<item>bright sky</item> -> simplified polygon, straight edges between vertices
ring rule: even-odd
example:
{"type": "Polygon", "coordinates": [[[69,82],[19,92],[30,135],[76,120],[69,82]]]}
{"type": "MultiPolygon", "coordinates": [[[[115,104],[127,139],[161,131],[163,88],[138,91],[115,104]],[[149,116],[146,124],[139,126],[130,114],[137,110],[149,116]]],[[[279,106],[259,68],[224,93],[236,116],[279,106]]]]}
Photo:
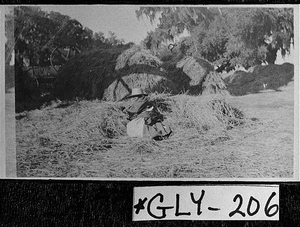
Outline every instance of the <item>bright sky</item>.
{"type": "Polygon", "coordinates": [[[134,42],[138,44],[147,36],[147,32],[155,29],[156,25],[151,25],[150,21],[145,17],[138,20],[136,17],[135,11],[139,9],[139,5],[40,5],[41,9],[45,11],[52,11],[59,12],[62,14],[67,15],[74,19],[78,20],[84,27],[88,27],[95,32],[99,32],[100,31],[104,33],[106,38],[108,35],[108,31],[111,31],[115,33],[118,39],[122,38],[127,42],[134,42]]]}

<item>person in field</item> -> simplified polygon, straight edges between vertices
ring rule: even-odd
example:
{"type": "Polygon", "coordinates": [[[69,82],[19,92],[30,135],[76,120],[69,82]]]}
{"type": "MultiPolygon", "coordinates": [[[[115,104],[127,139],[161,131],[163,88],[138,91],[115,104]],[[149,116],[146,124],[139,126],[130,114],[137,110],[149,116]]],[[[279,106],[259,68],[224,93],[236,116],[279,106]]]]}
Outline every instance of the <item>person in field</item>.
{"type": "Polygon", "coordinates": [[[131,137],[143,137],[150,138],[155,140],[159,140],[167,138],[172,132],[169,126],[163,125],[163,116],[157,109],[154,102],[149,101],[148,95],[140,88],[133,88],[130,95],[121,100],[126,100],[126,104],[122,108],[123,112],[127,113],[129,122],[127,125],[127,134],[131,137]]]}

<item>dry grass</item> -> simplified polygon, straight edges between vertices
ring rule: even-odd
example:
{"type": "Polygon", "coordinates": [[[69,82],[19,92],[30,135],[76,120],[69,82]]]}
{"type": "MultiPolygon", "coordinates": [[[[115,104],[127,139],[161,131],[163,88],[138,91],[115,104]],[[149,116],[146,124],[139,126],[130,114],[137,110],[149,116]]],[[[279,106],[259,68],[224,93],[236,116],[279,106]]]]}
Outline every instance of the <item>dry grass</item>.
{"type": "MultiPolygon", "coordinates": [[[[182,159],[174,160],[173,155],[178,152],[182,155],[193,152],[193,156],[197,156],[199,147],[206,147],[229,139],[227,132],[230,128],[239,127],[246,122],[241,112],[229,105],[219,97],[213,96],[204,98],[182,95],[172,96],[159,94],[150,96],[151,100],[155,99],[160,110],[167,118],[165,122],[171,125],[174,134],[167,140],[156,142],[151,140],[126,137],[126,126],[127,121],[126,117],[120,110],[121,102],[80,101],[70,104],[56,103],[44,109],[27,112],[25,117],[17,122],[17,142],[18,176],[71,177],[177,177],[188,177],[185,173],[181,175],[170,169],[185,160],[194,161],[194,157],[186,157],[182,159]],[[147,167],[139,168],[147,161],[147,167]]],[[[189,175],[192,177],[196,172],[189,175]]]]}
{"type": "Polygon", "coordinates": [[[173,133],[168,140],[156,141],[126,136],[126,116],[119,110],[123,102],[81,101],[69,103],[55,103],[40,110],[36,110],[23,113],[24,117],[16,122],[17,140],[17,171],[18,177],[70,177],[132,178],[282,178],[289,178],[293,176],[293,142],[294,126],[293,122],[294,110],[293,83],[285,87],[275,90],[266,90],[262,93],[247,95],[240,97],[216,95],[192,96],[184,94],[172,96],[167,94],[150,95],[151,100],[156,100],[159,110],[166,116],[165,123],[171,126],[173,133]]]}
{"type": "Polygon", "coordinates": [[[293,176],[294,140],[294,83],[292,82],[286,86],[281,88],[276,91],[272,90],[267,90],[262,93],[249,95],[236,98],[237,97],[231,97],[228,101],[245,112],[250,117],[257,118],[261,121],[255,128],[237,135],[235,145],[228,147],[233,155],[235,156],[237,162],[242,162],[240,175],[244,174],[245,170],[251,169],[253,173],[247,173],[247,175],[263,177],[286,177],[288,178],[293,176]]]}

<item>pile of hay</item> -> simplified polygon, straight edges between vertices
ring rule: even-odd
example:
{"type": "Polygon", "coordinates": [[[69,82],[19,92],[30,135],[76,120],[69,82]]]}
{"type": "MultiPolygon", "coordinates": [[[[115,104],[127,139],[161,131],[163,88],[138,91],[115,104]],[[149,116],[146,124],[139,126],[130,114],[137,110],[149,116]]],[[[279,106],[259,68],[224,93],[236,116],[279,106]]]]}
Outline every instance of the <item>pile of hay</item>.
{"type": "Polygon", "coordinates": [[[218,94],[227,95],[228,93],[226,85],[220,74],[214,71],[212,71],[208,73],[208,74],[205,78],[204,82],[202,84],[202,95],[218,94]]]}
{"type": "Polygon", "coordinates": [[[172,81],[175,85],[178,92],[181,93],[185,93],[190,90],[190,84],[191,78],[185,73],[184,73],[182,68],[178,68],[177,66],[177,62],[179,62],[184,56],[180,54],[170,54],[162,57],[162,63],[161,67],[167,74],[168,79],[172,81]]]}
{"type": "Polygon", "coordinates": [[[134,45],[132,47],[126,50],[121,54],[118,57],[115,69],[118,70],[124,68],[127,64],[128,66],[137,65],[148,65],[154,67],[159,67],[162,63],[157,57],[152,54],[150,50],[144,49],[140,46],[134,45]]]}
{"type": "Polygon", "coordinates": [[[115,101],[124,97],[130,93],[132,88],[139,86],[149,92],[159,92],[176,93],[177,91],[173,82],[166,77],[166,72],[159,70],[162,63],[157,57],[153,56],[149,50],[145,50],[138,46],[133,46],[128,49],[123,48],[105,49],[95,50],[77,55],[69,61],[60,69],[58,79],[55,85],[57,97],[62,100],[71,100],[76,98],[83,99],[101,99],[109,101],[115,101]]]}
{"type": "Polygon", "coordinates": [[[213,72],[213,66],[204,60],[193,57],[185,57],[179,54],[169,57],[169,59],[160,59],[153,55],[150,50],[146,50],[139,46],[134,45],[128,49],[123,48],[105,49],[95,50],[77,55],[67,63],[60,69],[58,79],[55,85],[57,97],[62,100],[68,100],[77,98],[82,99],[97,99],[109,101],[114,101],[119,100],[131,93],[131,89],[135,87],[141,87],[148,93],[164,93],[175,94],[188,92],[190,94],[201,94],[205,89],[205,93],[217,93],[225,88],[219,75],[213,72]]]}
{"type": "Polygon", "coordinates": [[[71,59],[62,66],[59,71],[57,80],[55,84],[55,92],[57,97],[62,100],[71,100],[76,98],[89,99],[102,98],[104,91],[116,78],[115,64],[118,57],[125,49],[123,48],[114,48],[112,49],[102,49],[94,50],[76,55],[75,57],[71,59]]]}
{"type": "MultiPolygon", "coordinates": [[[[242,112],[231,106],[219,96],[193,97],[185,95],[170,96],[161,94],[149,96],[151,100],[156,100],[159,109],[166,118],[165,123],[171,126],[173,133],[169,139],[158,143],[142,138],[131,138],[126,135],[127,116],[121,110],[122,102],[83,101],[49,106],[41,110],[28,111],[25,117],[17,121],[17,153],[18,177],[26,176],[63,177],[116,177],[120,176],[135,177],[142,177],[144,173],[150,178],[151,166],[146,170],[147,174],[142,172],[133,174],[130,166],[134,163],[139,163],[139,159],[131,159],[142,153],[144,158],[148,155],[152,157],[156,153],[164,152],[172,154],[174,150],[188,151],[192,146],[196,147],[213,143],[217,140],[229,139],[226,135],[226,131],[244,124],[245,120],[242,112]],[[115,164],[119,160],[118,166],[115,164]]],[[[153,177],[168,177],[168,172],[161,167],[157,171],[153,177]]]]}
{"type": "Polygon", "coordinates": [[[203,96],[199,96],[177,95],[170,98],[166,100],[170,107],[171,111],[163,112],[167,117],[167,121],[174,127],[175,135],[177,131],[178,132],[182,133],[182,130],[188,130],[192,128],[196,129],[200,133],[205,133],[209,130],[213,130],[220,131],[231,128],[244,123],[244,114],[239,110],[233,107],[225,101],[223,97],[219,95],[203,96]]]}
{"type": "Polygon", "coordinates": [[[180,60],[177,64],[177,68],[182,68],[183,72],[187,74],[190,78],[191,79],[190,84],[192,86],[196,86],[201,84],[205,78],[208,73],[214,70],[214,68],[211,64],[204,60],[199,58],[188,56],[180,60]]]}
{"type": "Polygon", "coordinates": [[[161,69],[162,62],[155,56],[151,54],[150,50],[146,50],[138,46],[134,46],[129,49],[123,52],[117,59],[116,68],[118,76],[116,80],[105,90],[104,94],[103,99],[109,101],[114,101],[119,100],[130,94],[132,88],[138,87],[142,88],[145,92],[150,93],[177,93],[176,85],[172,81],[167,78],[167,73],[161,69]]]}
{"type": "Polygon", "coordinates": [[[179,53],[175,53],[173,54],[166,55],[161,58],[163,62],[162,66],[168,73],[168,78],[173,81],[177,81],[175,82],[178,91],[192,95],[207,94],[228,94],[226,86],[220,74],[214,71],[214,67],[208,62],[202,59],[190,56],[185,56],[179,53]]]}
{"type": "Polygon", "coordinates": [[[166,77],[160,75],[159,71],[157,74],[141,73],[133,73],[126,76],[121,77],[113,82],[104,92],[103,100],[109,101],[113,101],[120,100],[130,94],[131,88],[139,87],[143,89],[147,93],[176,93],[176,87],[173,82],[167,79],[166,77]]]}
{"type": "Polygon", "coordinates": [[[17,161],[17,169],[19,177],[25,176],[66,177],[80,176],[80,170],[83,162],[86,169],[93,161],[96,154],[105,151],[112,147],[113,138],[126,134],[126,116],[122,112],[117,110],[118,106],[109,102],[89,101],[78,102],[49,106],[40,110],[35,110],[26,112],[22,119],[16,121],[17,161]]]}
{"type": "Polygon", "coordinates": [[[289,63],[285,63],[281,65],[270,64],[264,66],[260,65],[249,69],[248,72],[241,71],[237,71],[232,75],[226,78],[225,81],[227,84],[228,91],[233,95],[244,95],[250,93],[256,93],[262,91],[260,90],[269,89],[277,90],[281,87],[286,85],[293,80],[294,74],[294,65],[289,63]],[[266,87],[262,86],[266,83],[266,87]]]}

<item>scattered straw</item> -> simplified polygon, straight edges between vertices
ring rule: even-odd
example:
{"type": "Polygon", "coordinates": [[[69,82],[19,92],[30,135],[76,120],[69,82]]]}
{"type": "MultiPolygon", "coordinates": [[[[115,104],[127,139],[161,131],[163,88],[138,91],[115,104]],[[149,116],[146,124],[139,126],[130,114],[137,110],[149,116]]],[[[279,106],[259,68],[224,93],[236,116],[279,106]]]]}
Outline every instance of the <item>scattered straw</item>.
{"type": "Polygon", "coordinates": [[[195,153],[197,162],[201,163],[207,153],[207,146],[224,142],[231,138],[227,135],[228,126],[237,127],[245,120],[242,115],[237,115],[232,107],[227,104],[224,100],[220,100],[217,96],[205,99],[184,95],[171,96],[167,94],[152,94],[149,99],[157,101],[158,109],[166,116],[165,123],[170,125],[173,131],[169,139],[161,141],[155,141],[142,138],[129,138],[126,134],[127,117],[121,110],[122,102],[85,101],[75,102],[69,105],[54,105],[40,110],[30,111],[21,119],[17,123],[17,142],[18,176],[75,177],[89,177],[93,176],[104,177],[182,177],[187,175],[179,175],[180,171],[185,167],[188,172],[194,162],[188,156],[184,160],[184,167],[174,157],[178,156],[178,152],[190,156],[192,151],[199,150],[195,153]],[[158,163],[157,158],[163,154],[164,158],[158,163]],[[120,164],[115,164],[118,159],[120,164]],[[236,122],[230,121],[235,118],[236,122]]]}
{"type": "Polygon", "coordinates": [[[173,132],[167,140],[155,141],[143,138],[131,138],[126,135],[127,116],[120,110],[123,102],[91,101],[78,101],[70,103],[59,103],[37,110],[25,112],[16,122],[17,136],[17,177],[90,177],[115,178],[122,177],[139,178],[143,177],[156,178],[193,178],[292,177],[293,170],[293,89],[285,89],[279,94],[259,94],[247,97],[228,97],[216,94],[212,95],[192,96],[184,94],[173,96],[169,94],[150,94],[150,100],[156,100],[158,110],[165,116],[164,123],[171,126],[173,132]]]}

